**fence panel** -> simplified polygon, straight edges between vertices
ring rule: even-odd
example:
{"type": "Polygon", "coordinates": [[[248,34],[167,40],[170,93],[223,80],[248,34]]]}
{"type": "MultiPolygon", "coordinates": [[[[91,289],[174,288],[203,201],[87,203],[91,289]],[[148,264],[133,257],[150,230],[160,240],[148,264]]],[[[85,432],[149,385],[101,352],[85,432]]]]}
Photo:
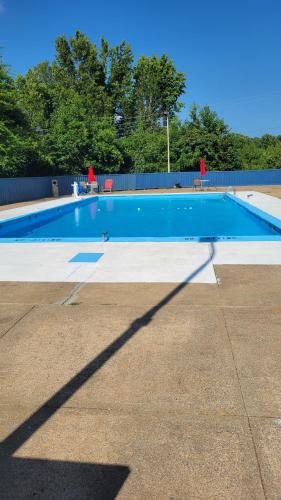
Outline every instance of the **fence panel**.
{"type": "Polygon", "coordinates": [[[51,177],[32,177],[30,178],[25,177],[21,178],[0,178],[0,204],[17,203],[15,202],[27,201],[51,196],[51,177]]]}
{"type": "MultiPolygon", "coordinates": [[[[164,172],[160,173],[146,173],[97,175],[97,181],[101,187],[106,179],[110,178],[113,179],[113,191],[119,191],[146,189],[170,188],[178,183],[183,187],[191,187],[193,178],[199,177],[199,172],[175,172],[167,173],[164,172]]],[[[52,177],[46,177],[18,178],[0,178],[0,204],[5,204],[37,199],[51,196],[51,181],[52,177]]],[[[211,186],[228,186],[281,185],[281,169],[270,169],[268,170],[216,171],[208,171],[205,178],[209,180],[211,186]]],[[[72,191],[72,185],[74,181],[83,181],[87,180],[87,176],[83,175],[79,176],[72,176],[54,176],[58,181],[60,195],[69,195],[72,191]]]]}
{"type": "Polygon", "coordinates": [[[281,184],[281,169],[267,169],[269,170],[229,171],[213,171],[207,172],[206,178],[210,179],[211,184],[221,186],[236,186],[259,185],[268,185],[281,184]]]}
{"type": "Polygon", "coordinates": [[[105,179],[109,179],[109,178],[113,180],[113,185],[114,191],[120,191],[133,190],[137,189],[137,185],[136,178],[137,174],[115,174],[111,175],[109,174],[107,175],[97,175],[97,180],[100,186],[103,186],[105,179]]]}
{"type": "MultiPolygon", "coordinates": [[[[106,175],[98,175],[96,176],[98,184],[102,187],[105,180],[109,178],[113,180],[114,191],[120,191],[133,190],[137,189],[136,184],[136,174],[120,174],[106,175]]],[[[81,175],[79,176],[63,176],[57,177],[59,185],[59,191],[61,195],[71,194],[72,188],[71,184],[75,181],[87,181],[87,175],[81,175]]]]}

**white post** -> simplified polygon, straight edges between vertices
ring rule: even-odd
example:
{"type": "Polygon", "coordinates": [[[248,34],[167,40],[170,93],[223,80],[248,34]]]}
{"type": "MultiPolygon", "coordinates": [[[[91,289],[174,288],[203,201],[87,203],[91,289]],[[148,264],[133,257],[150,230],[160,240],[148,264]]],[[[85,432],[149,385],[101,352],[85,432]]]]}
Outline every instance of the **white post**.
{"type": "Polygon", "coordinates": [[[170,145],[169,128],[169,116],[167,112],[167,116],[167,147],[167,159],[168,173],[170,173],[170,145]]]}

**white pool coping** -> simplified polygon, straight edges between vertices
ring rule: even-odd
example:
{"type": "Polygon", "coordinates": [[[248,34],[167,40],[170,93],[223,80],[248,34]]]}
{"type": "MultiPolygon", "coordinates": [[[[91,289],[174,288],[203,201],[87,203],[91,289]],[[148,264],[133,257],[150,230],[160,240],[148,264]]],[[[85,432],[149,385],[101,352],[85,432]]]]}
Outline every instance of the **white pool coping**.
{"type": "MultiPolygon", "coordinates": [[[[0,281],[59,282],[164,282],[177,283],[181,282],[200,283],[217,283],[213,265],[222,264],[252,264],[281,265],[281,242],[267,241],[263,242],[251,241],[219,242],[213,243],[177,242],[76,242],[8,243],[0,244],[0,281]],[[68,261],[79,252],[100,252],[104,254],[97,263],[74,263],[68,261]]],[[[265,194],[253,191],[236,192],[237,197],[245,201],[275,217],[281,220],[281,200],[265,194]]],[[[36,203],[31,205],[8,209],[0,212],[0,220],[5,220],[9,218],[32,213],[36,211],[63,205],[70,202],[79,203],[71,197],[36,203]]]]}

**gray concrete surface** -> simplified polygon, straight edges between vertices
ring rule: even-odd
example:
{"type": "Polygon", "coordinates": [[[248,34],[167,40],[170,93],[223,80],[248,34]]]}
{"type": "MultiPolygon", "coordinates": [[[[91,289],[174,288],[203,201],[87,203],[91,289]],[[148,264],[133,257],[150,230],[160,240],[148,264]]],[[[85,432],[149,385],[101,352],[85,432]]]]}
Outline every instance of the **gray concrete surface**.
{"type": "Polygon", "coordinates": [[[74,286],[73,283],[48,283],[12,282],[0,282],[0,304],[50,304],[59,303],[72,291],[74,286]]]}
{"type": "Polygon", "coordinates": [[[193,284],[178,288],[170,284],[85,284],[71,301],[71,291],[76,285],[0,283],[0,360],[1,374],[0,397],[0,498],[7,499],[167,499],[278,499],[281,495],[281,406],[280,402],[281,314],[281,291],[280,268],[276,266],[215,266],[220,285],[205,285],[193,284]]]}

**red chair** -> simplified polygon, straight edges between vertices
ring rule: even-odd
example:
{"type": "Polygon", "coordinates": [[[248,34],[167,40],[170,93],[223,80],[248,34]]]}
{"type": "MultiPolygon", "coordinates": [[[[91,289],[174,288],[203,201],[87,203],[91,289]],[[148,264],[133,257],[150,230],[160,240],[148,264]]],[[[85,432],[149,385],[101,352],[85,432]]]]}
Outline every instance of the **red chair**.
{"type": "Polygon", "coordinates": [[[103,192],[107,191],[111,192],[112,190],[113,184],[113,180],[111,179],[106,179],[104,182],[104,184],[102,190],[103,192]]]}

